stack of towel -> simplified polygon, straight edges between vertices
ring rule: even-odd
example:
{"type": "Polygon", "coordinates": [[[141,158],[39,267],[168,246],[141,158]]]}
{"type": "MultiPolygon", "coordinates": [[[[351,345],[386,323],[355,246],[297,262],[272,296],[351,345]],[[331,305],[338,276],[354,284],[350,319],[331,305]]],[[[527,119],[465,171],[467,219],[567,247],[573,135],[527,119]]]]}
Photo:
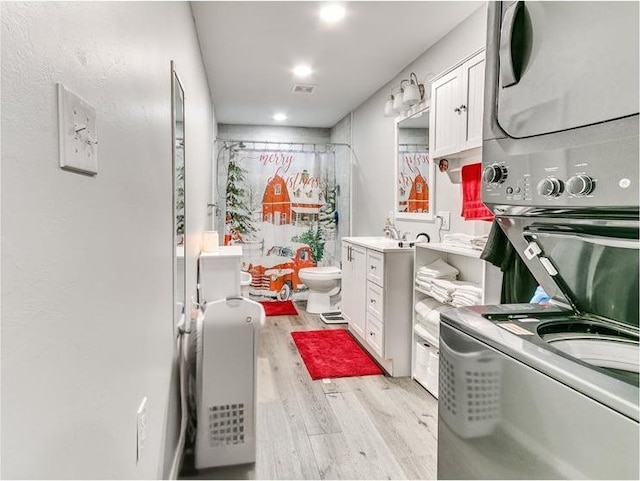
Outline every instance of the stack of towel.
{"type": "Polygon", "coordinates": [[[441,259],[437,259],[437,260],[425,266],[419,268],[416,273],[416,284],[428,292],[432,291],[434,280],[454,280],[459,273],[458,269],[450,265],[441,259]]]}
{"type": "Polygon", "coordinates": [[[441,259],[437,260],[425,266],[419,268],[416,272],[416,285],[438,302],[444,304],[450,304],[457,307],[476,305],[481,304],[482,291],[481,287],[474,283],[456,280],[459,270],[452,266],[441,259]]]}
{"type": "Polygon", "coordinates": [[[462,233],[451,233],[443,235],[443,242],[450,245],[459,247],[477,250],[483,250],[486,244],[488,239],[488,235],[484,235],[476,236],[471,235],[462,233]]]}
{"type": "Polygon", "coordinates": [[[451,304],[456,307],[461,307],[465,306],[478,305],[481,303],[482,295],[482,290],[480,286],[472,283],[466,283],[465,285],[461,285],[456,288],[452,294],[451,304]]]}
{"type": "Polygon", "coordinates": [[[439,333],[440,313],[445,310],[453,308],[452,307],[444,305],[434,299],[428,298],[417,302],[415,306],[416,314],[416,318],[430,336],[437,340],[439,339],[439,333]]]}

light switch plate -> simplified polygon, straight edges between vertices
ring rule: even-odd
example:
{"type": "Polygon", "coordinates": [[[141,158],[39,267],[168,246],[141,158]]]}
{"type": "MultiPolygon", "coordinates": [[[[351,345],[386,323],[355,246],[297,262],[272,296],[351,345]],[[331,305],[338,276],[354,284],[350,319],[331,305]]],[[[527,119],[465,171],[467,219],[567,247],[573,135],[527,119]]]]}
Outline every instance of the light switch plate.
{"type": "Polygon", "coordinates": [[[83,99],[66,88],[58,82],[59,151],[59,163],[61,168],[68,170],[91,175],[97,175],[97,144],[96,113],[94,108],[83,99]]]}

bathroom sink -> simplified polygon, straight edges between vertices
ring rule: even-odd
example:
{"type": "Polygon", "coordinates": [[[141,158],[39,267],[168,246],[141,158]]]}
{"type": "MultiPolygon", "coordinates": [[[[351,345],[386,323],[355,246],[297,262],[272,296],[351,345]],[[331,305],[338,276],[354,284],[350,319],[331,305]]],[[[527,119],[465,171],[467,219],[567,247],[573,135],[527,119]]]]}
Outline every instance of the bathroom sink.
{"type": "Polygon", "coordinates": [[[358,237],[353,237],[345,238],[345,240],[367,247],[384,250],[389,249],[410,249],[413,247],[409,241],[403,241],[392,239],[382,236],[360,236],[358,237]]]}

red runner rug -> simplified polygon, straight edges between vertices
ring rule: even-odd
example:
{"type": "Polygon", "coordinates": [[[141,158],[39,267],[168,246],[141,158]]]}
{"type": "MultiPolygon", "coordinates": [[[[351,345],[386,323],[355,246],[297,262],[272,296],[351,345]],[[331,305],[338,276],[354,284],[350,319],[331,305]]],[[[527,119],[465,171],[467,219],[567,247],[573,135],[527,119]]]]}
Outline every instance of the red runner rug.
{"type": "Polygon", "coordinates": [[[292,315],[299,315],[292,301],[259,301],[263,306],[267,317],[271,316],[292,315]]]}
{"type": "Polygon", "coordinates": [[[347,377],[382,374],[382,370],[368,355],[345,329],[323,329],[325,330],[303,331],[290,332],[312,379],[347,377]]]}

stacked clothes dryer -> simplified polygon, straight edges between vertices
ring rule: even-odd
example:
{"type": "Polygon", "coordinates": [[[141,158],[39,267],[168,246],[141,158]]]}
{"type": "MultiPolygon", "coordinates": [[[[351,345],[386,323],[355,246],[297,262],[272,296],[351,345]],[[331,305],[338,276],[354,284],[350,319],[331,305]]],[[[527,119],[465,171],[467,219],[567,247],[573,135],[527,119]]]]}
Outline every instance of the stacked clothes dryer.
{"type": "Polygon", "coordinates": [[[638,2],[489,2],[483,153],[483,202],[493,211],[502,230],[551,299],[549,305],[523,304],[465,307],[441,313],[438,460],[438,479],[638,479],[639,475],[639,232],[639,169],[638,2]]]}

